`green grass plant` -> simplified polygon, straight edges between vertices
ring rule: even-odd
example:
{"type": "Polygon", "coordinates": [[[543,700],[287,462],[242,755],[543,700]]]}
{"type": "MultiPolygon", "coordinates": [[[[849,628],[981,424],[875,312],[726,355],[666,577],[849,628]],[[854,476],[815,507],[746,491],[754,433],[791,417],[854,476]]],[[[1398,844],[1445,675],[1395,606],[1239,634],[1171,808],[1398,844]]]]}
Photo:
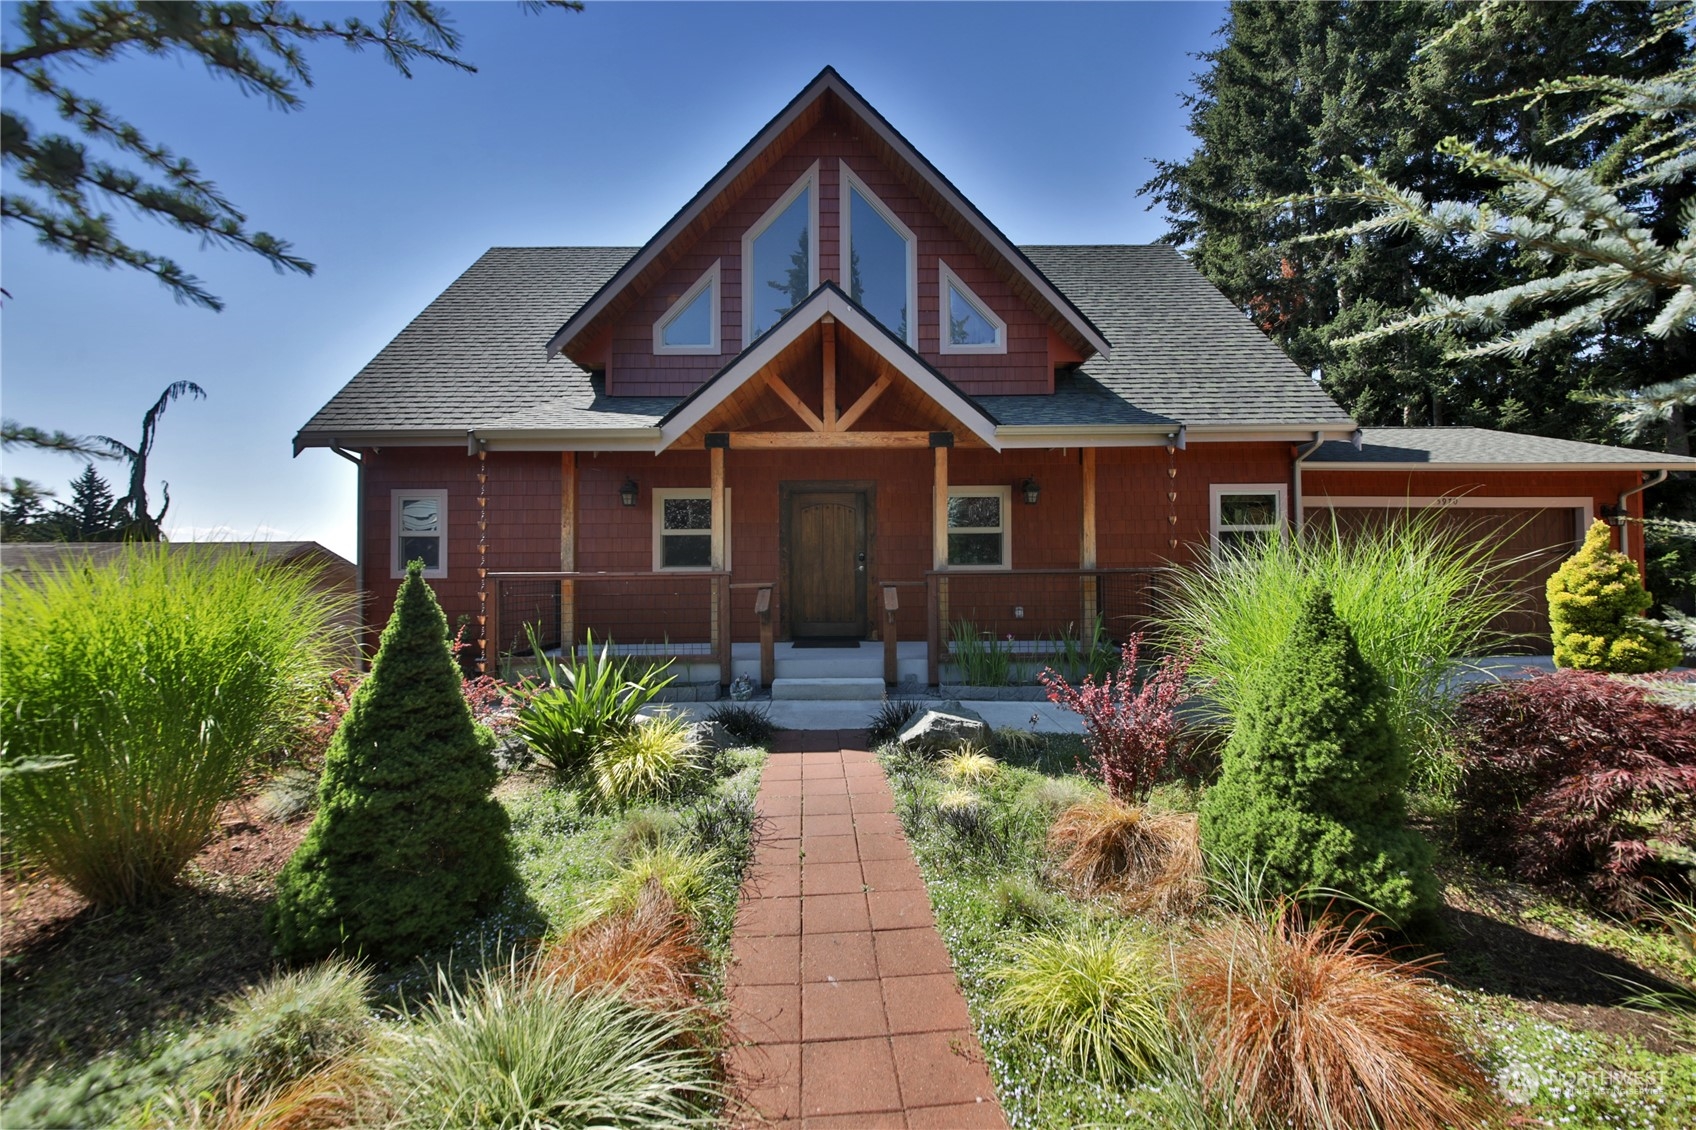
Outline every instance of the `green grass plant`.
{"type": "Polygon", "coordinates": [[[588,909],[595,914],[636,909],[650,884],[662,890],[682,912],[693,917],[699,913],[700,905],[711,889],[714,874],[723,859],[716,849],[691,851],[665,842],[633,856],[589,900],[588,909]]]}
{"type": "Polygon", "coordinates": [[[1098,681],[1117,668],[1120,660],[1120,650],[1110,637],[1103,618],[1097,614],[1086,633],[1079,633],[1075,624],[1069,622],[1065,629],[1051,639],[1051,667],[1069,681],[1077,683],[1090,676],[1098,681]]]}
{"type": "Polygon", "coordinates": [[[1169,947],[1156,935],[1125,927],[1085,926],[1054,933],[1034,933],[1019,937],[1003,946],[1004,961],[988,974],[997,986],[993,1008],[1036,1038],[1049,1042],[1075,1068],[1110,1083],[1153,1076],[1159,1071],[1166,1042],[1167,1014],[1174,983],[1169,947]]]}
{"type": "Polygon", "coordinates": [[[968,786],[984,783],[996,776],[1001,768],[1000,762],[977,746],[968,743],[955,752],[944,757],[939,764],[939,772],[944,779],[952,783],[968,786]]]}
{"type": "Polygon", "coordinates": [[[20,860],[41,866],[98,905],[143,903],[159,896],[216,831],[218,808],[236,794],[259,757],[278,748],[305,715],[346,637],[334,626],[347,601],[314,589],[315,573],[232,553],[171,551],[162,545],[134,545],[106,564],[77,563],[28,583],[9,575],[4,582],[5,615],[0,621],[0,711],[6,719],[0,774],[4,774],[6,846],[20,860]]]}
{"type": "Polygon", "coordinates": [[[1493,542],[1444,525],[1441,511],[1419,511],[1347,536],[1321,519],[1311,520],[1302,536],[1254,541],[1222,550],[1205,564],[1175,567],[1168,581],[1169,597],[1161,617],[1163,637],[1170,647],[1201,641],[1191,675],[1209,684],[1202,707],[1218,722],[1235,726],[1248,720],[1252,685],[1294,625],[1302,594],[1320,586],[1332,593],[1337,613],[1353,632],[1363,657],[1389,681],[1389,719],[1417,757],[1440,747],[1453,704],[1452,685],[1458,658],[1487,654],[1502,641],[1490,624],[1518,603],[1506,584],[1505,566],[1492,560],[1493,542]]]}
{"type": "Polygon", "coordinates": [[[880,705],[868,724],[868,740],[873,749],[892,741],[920,714],[922,703],[912,699],[886,699],[880,705]]]}
{"type": "Polygon", "coordinates": [[[549,1130],[590,1126],[684,1127],[713,1125],[720,1091],[710,1055],[682,1038],[687,1029],[681,1017],[638,1008],[608,993],[574,991],[568,981],[488,972],[464,989],[443,977],[434,998],[417,1020],[393,1032],[373,1058],[373,1082],[387,1097],[389,1127],[549,1130]]]}
{"type": "Polygon", "coordinates": [[[696,740],[694,724],[680,714],[660,713],[606,739],[593,757],[595,791],[601,801],[618,807],[681,793],[700,780],[706,767],[706,753],[696,740]]]}
{"type": "Polygon", "coordinates": [[[373,988],[371,975],[364,967],[342,958],[333,958],[312,966],[279,973],[237,997],[222,1028],[233,1037],[227,1057],[229,1075],[238,1075],[249,1085],[270,1088],[293,1082],[333,1061],[365,1038],[374,1023],[368,999],[373,988]]]}
{"type": "Polygon", "coordinates": [[[966,686],[997,687],[1012,685],[1016,671],[1010,641],[1004,643],[989,633],[980,632],[971,621],[960,619],[949,624],[952,659],[958,665],[960,685],[966,686]]]}

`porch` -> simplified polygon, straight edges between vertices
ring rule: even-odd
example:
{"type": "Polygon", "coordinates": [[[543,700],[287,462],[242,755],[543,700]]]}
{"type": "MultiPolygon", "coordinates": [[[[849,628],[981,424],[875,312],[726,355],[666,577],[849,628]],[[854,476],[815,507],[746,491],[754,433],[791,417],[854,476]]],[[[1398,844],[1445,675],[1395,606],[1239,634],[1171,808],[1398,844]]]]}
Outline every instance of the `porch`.
{"type": "Polygon", "coordinates": [[[729,572],[490,572],[486,633],[503,671],[524,665],[533,640],[550,655],[610,646],[615,654],[669,667],[679,685],[724,688],[742,674],[767,691],[780,679],[878,679],[885,689],[911,691],[973,682],[985,661],[1007,673],[999,682],[1034,685],[1037,672],[1049,665],[1075,676],[1102,651],[1114,651],[1129,634],[1147,629],[1160,604],[1164,567],[1098,569],[1012,569],[989,572],[928,571],[910,580],[873,579],[867,583],[876,613],[860,637],[795,637],[784,631],[783,585],[778,581],[735,581],[729,572]]]}

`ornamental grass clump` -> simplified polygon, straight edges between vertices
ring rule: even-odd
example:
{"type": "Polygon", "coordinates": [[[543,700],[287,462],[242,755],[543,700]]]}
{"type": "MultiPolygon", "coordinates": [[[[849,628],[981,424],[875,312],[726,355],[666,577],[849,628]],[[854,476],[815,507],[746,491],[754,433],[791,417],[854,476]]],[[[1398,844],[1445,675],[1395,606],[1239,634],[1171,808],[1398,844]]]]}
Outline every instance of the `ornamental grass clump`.
{"type": "Polygon", "coordinates": [[[968,743],[955,752],[944,757],[940,763],[939,770],[943,778],[952,783],[967,786],[986,784],[999,774],[1001,767],[1000,762],[975,745],[968,743]]]}
{"type": "Polygon", "coordinates": [[[725,859],[717,849],[698,851],[683,850],[668,843],[661,843],[635,855],[597,892],[588,899],[584,908],[588,916],[635,911],[656,890],[668,898],[678,911],[692,918],[698,917],[704,902],[711,894],[714,873],[725,859]]]}
{"type": "Polygon", "coordinates": [[[600,801],[620,808],[640,801],[671,796],[700,780],[706,769],[707,754],[696,739],[694,725],[682,716],[663,713],[640,722],[624,732],[609,736],[592,755],[594,794],[600,801]]]}
{"type": "Polygon", "coordinates": [[[1457,658],[1488,654],[1501,637],[1490,624],[1519,605],[1501,564],[1493,559],[1494,541],[1443,525],[1448,511],[1411,511],[1389,522],[1346,534],[1331,524],[1311,520],[1299,536],[1254,540],[1223,548],[1203,565],[1175,567],[1163,585],[1168,596],[1162,616],[1162,638],[1172,643],[1200,641],[1191,674],[1208,686],[1199,704],[1224,725],[1238,728],[1250,720],[1255,682],[1290,632],[1300,608],[1296,595],[1318,587],[1331,593],[1337,613],[1349,627],[1364,658],[1387,680],[1389,720],[1411,751],[1437,750],[1442,744],[1453,699],[1457,658]]]}
{"type": "Polygon", "coordinates": [[[1174,917],[1199,909],[1207,898],[1208,888],[1195,815],[1188,813],[1165,812],[1127,805],[1106,797],[1095,797],[1074,805],[1059,816],[1048,831],[1048,852],[1062,858],[1057,867],[1072,890],[1082,896],[1112,895],[1125,910],[1161,917],[1174,917]]]}
{"type": "Polygon", "coordinates": [[[1003,945],[1002,960],[987,973],[996,986],[991,1008],[1056,1052],[1066,1064],[1109,1085],[1152,1076],[1159,1071],[1168,1041],[1168,1009],[1172,992],[1172,970],[1167,945],[1156,936],[1122,928],[1075,924],[1058,934],[1032,933],[1003,945]]]}
{"type": "Polygon", "coordinates": [[[1389,693],[1381,676],[1363,657],[1348,626],[1339,617],[1327,592],[1319,589],[1302,598],[1297,619],[1250,696],[1245,713],[1225,746],[1220,781],[1205,794],[1200,811],[1201,844],[1211,857],[1260,865],[1281,894],[1330,889],[1371,908],[1402,928],[1429,920],[1439,903],[1430,846],[1406,825],[1407,754],[1390,719],[1389,693]]]}
{"type": "Polygon", "coordinates": [[[1653,603],[1633,559],[1612,549],[1608,525],[1598,518],[1589,529],[1582,548],[1564,562],[1546,584],[1556,667],[1628,674],[1665,670],[1679,664],[1683,651],[1660,626],[1643,618],[1653,603]]]}
{"type": "Polygon", "coordinates": [[[1491,1087],[1448,1018],[1423,963],[1399,963],[1376,949],[1372,933],[1358,920],[1348,927],[1323,915],[1310,920],[1297,902],[1285,897],[1255,918],[1231,916],[1185,943],[1178,952],[1178,1014],[1201,1068],[1201,1087],[1207,1099],[1247,1125],[1292,1127],[1297,1130],[1379,1127],[1438,1130],[1493,1124],[1502,1111],[1491,1087]]]}
{"type": "Polygon", "coordinates": [[[473,721],[447,639],[445,618],[416,561],[407,571],[369,676],[360,685],[326,755],[318,812],[302,843],[277,878],[277,901],[268,920],[281,954],[296,961],[342,952],[388,962],[404,960],[440,944],[496,902],[512,879],[506,811],[490,795],[498,775],[490,754],[492,736],[473,721]]]}
{"type": "Polygon", "coordinates": [[[245,554],[150,544],[129,546],[107,564],[77,563],[27,584],[14,575],[4,578],[4,616],[0,620],[0,712],[5,720],[0,772],[4,780],[6,846],[22,861],[42,867],[99,906],[144,903],[162,894],[217,830],[218,808],[236,795],[258,758],[278,748],[306,716],[346,637],[335,627],[347,601],[314,589],[314,571],[265,563],[245,554]]]}
{"type": "Polygon", "coordinates": [[[1050,668],[1038,675],[1051,701],[1082,716],[1086,731],[1085,743],[1092,759],[1086,770],[1102,782],[1110,798],[1131,803],[1145,799],[1174,753],[1182,728],[1175,709],[1188,697],[1184,682],[1193,658],[1188,651],[1173,652],[1162,659],[1153,673],[1137,686],[1137,667],[1143,636],[1136,632],[1125,641],[1117,674],[1104,675],[1099,683],[1090,674],[1077,689],[1050,668]]]}
{"type": "Polygon", "coordinates": [[[702,970],[708,959],[693,921],[679,910],[676,903],[655,883],[644,887],[634,907],[616,910],[583,924],[545,945],[537,960],[535,975],[563,980],[579,991],[598,989],[614,992],[642,1007],[677,1013],[699,1004],[702,970]]]}

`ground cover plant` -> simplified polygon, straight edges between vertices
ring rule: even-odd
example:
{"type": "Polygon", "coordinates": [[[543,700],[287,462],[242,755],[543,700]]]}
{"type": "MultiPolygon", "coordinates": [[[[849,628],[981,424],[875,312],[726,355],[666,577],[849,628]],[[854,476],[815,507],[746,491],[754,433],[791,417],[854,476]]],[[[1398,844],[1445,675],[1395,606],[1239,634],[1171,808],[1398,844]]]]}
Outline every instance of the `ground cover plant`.
{"type": "Polygon", "coordinates": [[[440,944],[491,905],[511,881],[507,814],[489,794],[497,780],[492,735],[474,722],[448,642],[445,618],[416,561],[408,569],[367,679],[359,686],[328,750],[317,813],[303,843],[280,875],[272,923],[279,952],[289,960],[315,959],[340,951],[386,962],[408,960],[440,944]]]}
{"type": "Polygon", "coordinates": [[[242,554],[170,553],[162,545],[135,545],[107,565],[76,565],[27,586],[13,576],[4,581],[5,616],[0,619],[0,709],[7,720],[0,764],[6,798],[5,845],[13,859],[46,869],[97,905],[130,905],[160,898],[215,832],[220,808],[233,797],[261,756],[275,749],[305,716],[343,638],[333,626],[345,603],[315,590],[311,571],[264,565],[242,554]]]}
{"type": "Polygon", "coordinates": [[[1475,688],[1461,703],[1460,722],[1464,729],[1462,773],[1457,795],[1457,826],[1463,846],[1523,880],[1581,894],[1616,910],[1629,911],[1656,884],[1671,884],[1689,896],[1688,868],[1696,861],[1696,711],[1659,697],[1659,688],[1696,685],[1691,676],[1637,682],[1593,671],[1567,670],[1475,688]]]}
{"type": "Polygon", "coordinates": [[[1396,520],[1346,535],[1325,521],[1310,521],[1299,536],[1255,540],[1224,548],[1203,565],[1176,567],[1166,580],[1170,599],[1161,615],[1161,639],[1170,647],[1200,642],[1192,673],[1207,686],[1201,705],[1226,728],[1248,721],[1253,680],[1291,630],[1299,605],[1292,596],[1320,586],[1331,593],[1337,613],[1351,630],[1364,657],[1389,683],[1389,719],[1419,762],[1417,775],[1423,779],[1441,772],[1434,760],[1445,745],[1457,658],[1490,654],[1500,638],[1489,625],[1518,602],[1504,582],[1503,565],[1491,561],[1491,543],[1441,525],[1442,511],[1399,514],[1396,520]]]}
{"type": "Polygon", "coordinates": [[[1238,869],[1235,882],[1209,883],[1210,894],[1168,913],[1128,903],[1112,884],[1091,890],[1069,858],[1084,836],[1102,826],[1185,817],[1193,826],[1205,789],[1167,778],[1151,790],[1146,805],[1116,805],[1078,767],[1088,756],[1080,736],[1026,736],[994,745],[999,771],[967,788],[947,780],[942,764],[886,744],[879,752],[1004,1108],[1014,1127],[1248,1127],[1254,1110],[1278,1110],[1260,1125],[1327,1125],[1374,1125],[1353,1103],[1366,1103],[1388,1125],[1522,1125],[1681,1128],[1696,1120],[1696,1025],[1676,1013],[1634,1011],[1626,982],[1696,985],[1696,960],[1686,960],[1674,936],[1647,922],[1607,920],[1491,876],[1445,843],[1438,861],[1449,901],[1441,909],[1447,953],[1405,947],[1296,912],[1256,870],[1238,869]],[[1348,1022],[1315,1029],[1299,1055],[1272,1033],[1305,1018],[1277,1013],[1292,1006],[1348,1022]],[[1165,963],[1143,962],[1134,982],[1118,980],[1128,963],[1106,957],[1117,941],[1159,947],[1165,963]],[[1118,1029],[1113,1020],[1159,1014],[1165,1023],[1146,1039],[1118,1029]],[[1325,1080],[1372,1073],[1374,1063],[1390,1065],[1359,1091],[1324,1090],[1325,1080]],[[1278,1106],[1303,1079],[1319,1102],[1303,1108],[1278,1106]],[[975,813],[970,824],[949,818],[942,799],[952,792],[975,813]],[[1256,984],[1260,1012],[1229,1003],[1256,984]],[[1277,1054],[1254,1069],[1243,1066],[1256,1046],[1277,1054]],[[1103,813],[1088,820],[1072,811],[1082,805],[1103,813]],[[1095,1065],[1111,1057],[1111,1075],[1095,1065]]]}
{"type": "Polygon", "coordinates": [[[1643,618],[1655,602],[1644,586],[1634,560],[1612,549],[1612,536],[1607,523],[1599,519],[1592,524],[1579,551],[1565,561],[1546,582],[1556,667],[1620,673],[1641,673],[1667,669],[1679,663],[1683,651],[1661,626],[1643,618]]]}

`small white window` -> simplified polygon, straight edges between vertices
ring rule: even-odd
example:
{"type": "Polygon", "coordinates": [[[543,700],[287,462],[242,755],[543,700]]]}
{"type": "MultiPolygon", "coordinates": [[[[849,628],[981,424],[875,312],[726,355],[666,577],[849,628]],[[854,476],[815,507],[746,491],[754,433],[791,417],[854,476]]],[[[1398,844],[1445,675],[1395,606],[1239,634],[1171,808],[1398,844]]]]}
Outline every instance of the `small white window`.
{"type": "Polygon", "coordinates": [[[1270,537],[1281,537],[1285,522],[1286,488],[1284,484],[1214,484],[1211,488],[1211,535],[1215,551],[1240,547],[1252,542],[1270,537]]]}
{"type": "Polygon", "coordinates": [[[697,282],[677,300],[655,324],[653,345],[655,354],[720,354],[720,262],[716,260],[697,282]]]}
{"type": "Polygon", "coordinates": [[[391,577],[402,577],[412,559],[424,562],[424,577],[439,578],[447,576],[447,490],[396,490],[391,492],[391,542],[392,552],[391,577]]]}
{"type": "MultiPolygon", "coordinates": [[[[711,570],[711,491],[707,488],[657,488],[652,492],[654,535],[653,559],[655,571],[695,570],[711,570]]],[[[730,568],[730,546],[729,535],[730,491],[725,491],[725,570],[730,568]]]]}
{"type": "Polygon", "coordinates": [[[945,263],[939,260],[940,353],[949,354],[1006,354],[1006,325],[945,263]]]}
{"type": "Polygon", "coordinates": [[[840,166],[840,244],[846,250],[848,291],[851,298],[900,339],[916,347],[917,269],[917,240],[911,230],[842,162],[840,166]]]}
{"type": "Polygon", "coordinates": [[[768,330],[818,286],[817,183],[819,166],[816,162],[748,231],[742,238],[743,349],[768,330]]]}
{"type": "Polygon", "coordinates": [[[1009,507],[1011,488],[1007,486],[951,487],[949,491],[947,522],[948,566],[953,569],[1004,569],[1010,567],[1010,534],[1009,507]]]}

